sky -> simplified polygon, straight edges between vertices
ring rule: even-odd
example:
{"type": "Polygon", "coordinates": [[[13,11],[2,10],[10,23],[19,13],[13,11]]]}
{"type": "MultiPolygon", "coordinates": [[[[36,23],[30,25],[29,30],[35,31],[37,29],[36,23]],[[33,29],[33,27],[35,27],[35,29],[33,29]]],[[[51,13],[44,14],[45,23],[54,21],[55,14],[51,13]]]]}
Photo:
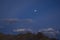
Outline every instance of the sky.
{"type": "Polygon", "coordinates": [[[60,8],[60,0],[0,0],[0,32],[7,33],[8,34],[9,33],[13,33],[13,30],[18,29],[29,29],[34,31],[32,32],[36,32],[41,29],[51,28],[58,29],[59,31],[60,27],[60,10],[59,12],[60,8]]]}

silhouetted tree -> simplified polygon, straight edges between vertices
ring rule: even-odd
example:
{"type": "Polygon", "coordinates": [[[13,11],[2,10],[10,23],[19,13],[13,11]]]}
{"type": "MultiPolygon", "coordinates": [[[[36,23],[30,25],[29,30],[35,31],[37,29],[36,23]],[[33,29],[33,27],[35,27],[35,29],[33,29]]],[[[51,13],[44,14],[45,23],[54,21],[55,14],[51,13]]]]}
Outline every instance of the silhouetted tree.
{"type": "Polygon", "coordinates": [[[0,40],[58,40],[55,38],[50,38],[44,35],[43,33],[39,32],[36,34],[30,33],[32,32],[28,32],[24,34],[13,35],[9,34],[8,35],[6,34],[0,33],[0,40]]]}

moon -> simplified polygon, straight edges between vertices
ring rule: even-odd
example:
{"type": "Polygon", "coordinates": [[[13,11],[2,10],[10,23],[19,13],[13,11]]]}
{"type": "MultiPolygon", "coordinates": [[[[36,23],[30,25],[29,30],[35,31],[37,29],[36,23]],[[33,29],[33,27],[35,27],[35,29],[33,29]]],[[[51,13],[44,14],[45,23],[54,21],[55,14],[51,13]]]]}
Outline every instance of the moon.
{"type": "Polygon", "coordinates": [[[35,9],[34,12],[36,13],[38,10],[35,9]]]}

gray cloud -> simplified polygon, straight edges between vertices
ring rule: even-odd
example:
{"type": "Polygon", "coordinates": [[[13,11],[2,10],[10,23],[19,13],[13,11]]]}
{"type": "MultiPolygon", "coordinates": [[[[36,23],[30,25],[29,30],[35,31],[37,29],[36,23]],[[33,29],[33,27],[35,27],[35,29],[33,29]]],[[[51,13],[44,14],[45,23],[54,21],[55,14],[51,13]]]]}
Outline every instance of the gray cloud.
{"type": "Polygon", "coordinates": [[[7,23],[32,23],[32,19],[23,19],[11,18],[6,18],[4,19],[0,19],[0,21],[7,23]]]}
{"type": "Polygon", "coordinates": [[[42,32],[46,35],[52,38],[53,37],[55,37],[56,38],[58,33],[59,35],[60,33],[59,31],[52,28],[49,28],[45,29],[39,30],[39,32],[42,32]]]}
{"type": "Polygon", "coordinates": [[[4,26],[0,26],[0,30],[2,28],[4,28],[4,26]]]}
{"type": "Polygon", "coordinates": [[[39,30],[39,32],[48,33],[52,34],[56,34],[60,33],[57,29],[57,32],[56,30],[52,28],[49,28],[45,29],[39,30]]]}
{"type": "Polygon", "coordinates": [[[29,29],[23,28],[19,28],[21,29],[13,29],[13,32],[29,32],[27,31],[32,32],[32,29],[27,28],[29,29]]]}

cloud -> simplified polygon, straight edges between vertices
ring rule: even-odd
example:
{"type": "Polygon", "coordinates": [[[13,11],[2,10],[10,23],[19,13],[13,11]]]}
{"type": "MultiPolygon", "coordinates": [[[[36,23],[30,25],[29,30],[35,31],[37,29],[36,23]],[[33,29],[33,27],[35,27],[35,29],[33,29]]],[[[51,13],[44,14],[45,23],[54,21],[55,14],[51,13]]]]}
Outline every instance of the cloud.
{"type": "Polygon", "coordinates": [[[17,32],[25,31],[25,29],[15,29],[12,31],[17,32]]]}
{"type": "Polygon", "coordinates": [[[22,29],[13,29],[13,32],[29,32],[27,31],[32,32],[32,29],[20,28],[22,29]]]}
{"type": "Polygon", "coordinates": [[[39,30],[39,32],[48,33],[52,34],[56,34],[60,33],[57,29],[57,32],[56,30],[52,28],[49,28],[45,29],[39,30]]]}
{"type": "Polygon", "coordinates": [[[7,23],[19,23],[17,22],[22,23],[32,23],[32,19],[24,19],[12,18],[6,18],[4,19],[0,19],[0,21],[7,23]]]}
{"type": "Polygon", "coordinates": [[[51,39],[52,37],[56,38],[59,33],[60,35],[60,32],[59,31],[52,28],[46,28],[48,29],[43,29],[38,31],[41,32],[45,34],[45,35],[50,37],[51,39]]]}
{"type": "Polygon", "coordinates": [[[4,28],[4,26],[0,26],[0,30],[2,28],[4,28]]]}
{"type": "Polygon", "coordinates": [[[25,19],[27,20],[25,21],[32,22],[32,19],[25,19]]]}

